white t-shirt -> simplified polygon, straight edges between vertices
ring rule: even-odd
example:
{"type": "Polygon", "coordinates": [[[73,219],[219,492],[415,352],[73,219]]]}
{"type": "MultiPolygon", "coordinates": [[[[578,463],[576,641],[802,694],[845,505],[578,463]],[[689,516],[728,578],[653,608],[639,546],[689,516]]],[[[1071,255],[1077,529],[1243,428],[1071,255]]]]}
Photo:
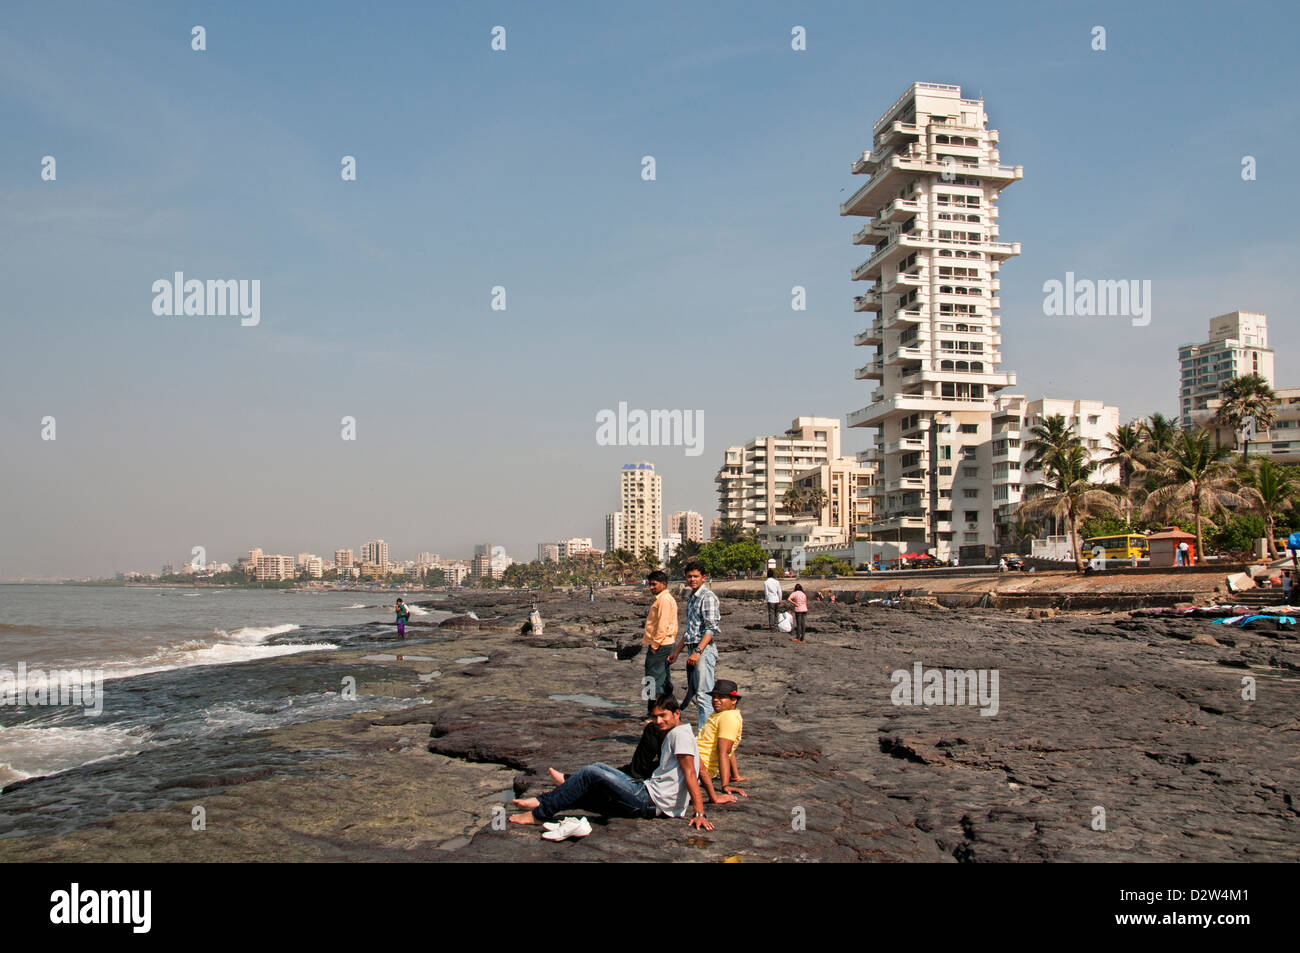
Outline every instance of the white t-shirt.
{"type": "Polygon", "coordinates": [[[688,754],[694,758],[694,772],[699,771],[699,756],[695,738],[689,726],[682,724],[669,731],[662,742],[660,763],[651,777],[645,783],[651,799],[661,812],[670,817],[683,817],[691,806],[690,793],[677,759],[677,755],[688,754]]]}
{"type": "Polygon", "coordinates": [[[781,601],[782,592],[780,582],[774,577],[765,580],[764,586],[766,603],[777,603],[781,601]]]}

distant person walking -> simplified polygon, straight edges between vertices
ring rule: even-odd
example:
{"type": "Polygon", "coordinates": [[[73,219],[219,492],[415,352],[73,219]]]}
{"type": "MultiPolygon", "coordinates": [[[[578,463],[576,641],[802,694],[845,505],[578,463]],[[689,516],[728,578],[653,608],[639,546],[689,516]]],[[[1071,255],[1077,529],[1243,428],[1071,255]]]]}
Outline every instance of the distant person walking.
{"type": "Polygon", "coordinates": [[[1185,566],[1189,564],[1189,551],[1190,547],[1186,541],[1182,541],[1177,545],[1176,558],[1176,566],[1185,566]]]}
{"type": "Polygon", "coordinates": [[[589,601],[594,603],[594,589],[593,585],[589,583],[589,601]]]}
{"type": "Polygon", "coordinates": [[[800,583],[796,584],[789,600],[793,608],[795,634],[791,641],[805,642],[805,626],[808,609],[808,599],[800,583]]]}
{"type": "Polygon", "coordinates": [[[405,639],[405,628],[410,616],[409,610],[401,598],[398,598],[395,604],[397,633],[399,639],[405,639]]]}
{"type": "Polygon", "coordinates": [[[705,585],[702,565],[692,560],[685,565],[685,578],[687,585],[692,591],[687,603],[685,628],[667,661],[672,666],[683,646],[691,650],[687,660],[687,692],[681,704],[682,710],[693,698],[699,709],[698,725],[702,729],[713,709],[708,693],[713,689],[718,654],[715,641],[720,625],[720,604],[716,595],[705,585]]]}
{"type": "Polygon", "coordinates": [[[774,630],[777,625],[778,610],[783,596],[781,585],[773,569],[768,569],[764,587],[765,599],[767,608],[769,629],[774,630]]]}
{"type": "Polygon", "coordinates": [[[669,665],[678,633],[678,605],[668,589],[668,576],[661,570],[654,570],[647,576],[647,583],[654,597],[653,603],[647,615],[644,627],[643,643],[646,653],[644,668],[647,684],[653,680],[653,691],[649,696],[649,700],[664,694],[673,694],[669,665]]]}

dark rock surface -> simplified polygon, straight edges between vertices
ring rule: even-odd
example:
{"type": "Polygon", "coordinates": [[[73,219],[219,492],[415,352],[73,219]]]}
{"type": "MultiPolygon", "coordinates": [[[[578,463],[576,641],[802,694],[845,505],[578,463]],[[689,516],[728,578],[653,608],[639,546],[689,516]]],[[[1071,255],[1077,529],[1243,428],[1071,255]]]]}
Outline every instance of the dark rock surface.
{"type": "MultiPolygon", "coordinates": [[[[741,684],[746,727],[739,758],[751,798],[709,810],[717,830],[695,836],[682,821],[611,821],[586,840],[555,845],[541,840],[536,829],[481,830],[456,860],[585,860],[631,859],[1089,861],[1294,859],[1300,852],[1300,729],[1297,643],[1283,632],[1227,630],[1201,619],[1135,619],[1126,614],[1055,614],[1034,620],[993,610],[947,610],[931,603],[893,608],[813,602],[804,646],[765,629],[765,610],[753,601],[724,600],[718,673],[741,684]],[[983,717],[974,706],[910,707],[892,704],[892,669],[997,669],[998,713],[983,717]],[[1243,700],[1243,676],[1255,679],[1255,700],[1243,700]]],[[[547,637],[492,659],[480,687],[492,692],[501,681],[527,688],[519,702],[495,701],[491,719],[457,705],[433,711],[431,751],[516,768],[515,789],[535,791],[550,764],[565,772],[590,761],[625,762],[639,729],[641,659],[619,662],[609,650],[635,639],[646,599],[606,592],[594,606],[584,598],[541,597],[547,637]],[[545,701],[556,692],[591,693],[622,704],[615,709],[545,701]],[[555,626],[587,638],[588,649],[548,644],[555,626]]],[[[501,594],[480,603],[509,617],[501,594]]]]}

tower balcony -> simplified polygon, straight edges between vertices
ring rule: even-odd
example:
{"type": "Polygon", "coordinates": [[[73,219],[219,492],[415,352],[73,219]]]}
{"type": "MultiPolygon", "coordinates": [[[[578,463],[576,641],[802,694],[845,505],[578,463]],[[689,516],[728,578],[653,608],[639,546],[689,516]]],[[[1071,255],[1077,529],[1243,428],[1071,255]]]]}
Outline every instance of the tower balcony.
{"type": "Polygon", "coordinates": [[[877,312],[881,311],[883,304],[881,298],[881,292],[877,289],[872,289],[854,298],[854,312],[874,311],[877,312]]]}
{"type": "Polygon", "coordinates": [[[867,364],[859,368],[855,372],[855,379],[868,379],[883,380],[884,372],[884,367],[881,360],[878,356],[867,364]]]}
{"type": "Polygon", "coordinates": [[[883,330],[878,321],[869,328],[855,335],[854,342],[855,346],[874,345],[880,345],[883,341],[883,330]]]}
{"type": "Polygon", "coordinates": [[[873,403],[847,415],[848,427],[877,427],[893,417],[903,416],[916,412],[942,412],[965,411],[991,412],[995,409],[993,399],[976,399],[917,394],[898,394],[885,398],[879,389],[873,393],[873,403]]]}

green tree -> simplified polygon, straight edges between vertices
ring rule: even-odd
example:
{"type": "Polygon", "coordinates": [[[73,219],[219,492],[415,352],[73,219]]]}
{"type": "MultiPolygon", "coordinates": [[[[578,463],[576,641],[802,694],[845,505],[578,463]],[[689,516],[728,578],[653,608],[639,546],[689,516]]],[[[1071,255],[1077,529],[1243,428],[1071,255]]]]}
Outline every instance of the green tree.
{"type": "Polygon", "coordinates": [[[1078,571],[1083,573],[1084,565],[1078,541],[1080,520],[1088,516],[1120,512],[1120,506],[1117,499],[1123,492],[1118,486],[1092,483],[1090,478],[1098,466],[1089,459],[1086,449],[1077,443],[1054,452],[1044,460],[1044,482],[1030,485],[1018,510],[1031,518],[1049,514],[1059,519],[1063,517],[1067,522],[1078,571]]]}
{"type": "Polygon", "coordinates": [[[668,570],[674,577],[683,575],[685,564],[697,557],[703,545],[695,540],[686,539],[679,545],[668,563],[668,570]]]}
{"type": "Polygon", "coordinates": [[[1024,467],[1025,472],[1049,471],[1081,444],[1072,424],[1068,424],[1063,415],[1052,415],[1031,428],[1031,437],[1024,445],[1031,455],[1024,467]]]}
{"type": "Polygon", "coordinates": [[[1300,496],[1300,485],[1294,468],[1279,465],[1266,457],[1244,472],[1242,493],[1252,504],[1264,521],[1270,557],[1276,559],[1279,555],[1275,542],[1277,531],[1277,517],[1282,510],[1293,507],[1300,496]]]}
{"type": "Polygon", "coordinates": [[[1224,383],[1220,389],[1220,405],[1215,414],[1215,422],[1230,429],[1236,438],[1246,417],[1254,417],[1256,430],[1263,431],[1272,427],[1276,418],[1274,407],[1275,393],[1264,378],[1258,374],[1248,374],[1224,383]]]}
{"type": "Polygon", "coordinates": [[[1231,466],[1224,460],[1232,454],[1228,448],[1212,446],[1208,432],[1181,432],[1167,456],[1164,466],[1154,477],[1154,488],[1147,498],[1145,507],[1149,513],[1180,514],[1190,510],[1194,520],[1198,554],[1203,552],[1203,524],[1206,518],[1237,508],[1249,505],[1249,500],[1236,491],[1236,477],[1231,466]]]}

